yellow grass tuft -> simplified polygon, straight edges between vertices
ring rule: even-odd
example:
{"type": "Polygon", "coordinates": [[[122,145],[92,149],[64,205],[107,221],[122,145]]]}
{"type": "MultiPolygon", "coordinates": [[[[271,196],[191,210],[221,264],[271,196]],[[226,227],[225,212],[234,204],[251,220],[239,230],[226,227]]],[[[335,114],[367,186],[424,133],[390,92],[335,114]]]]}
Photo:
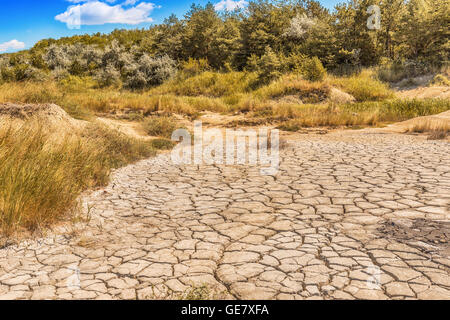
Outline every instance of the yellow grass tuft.
{"type": "Polygon", "coordinates": [[[430,119],[424,121],[418,122],[411,125],[406,131],[412,133],[427,133],[430,140],[434,140],[445,139],[450,133],[450,123],[448,120],[434,119],[430,119]]]}

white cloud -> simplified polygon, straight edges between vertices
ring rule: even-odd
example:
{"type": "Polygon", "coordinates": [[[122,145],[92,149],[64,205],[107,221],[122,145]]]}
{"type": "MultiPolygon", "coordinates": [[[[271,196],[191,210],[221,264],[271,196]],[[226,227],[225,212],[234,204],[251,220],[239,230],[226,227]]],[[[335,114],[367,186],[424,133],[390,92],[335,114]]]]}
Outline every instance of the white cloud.
{"type": "Polygon", "coordinates": [[[17,50],[24,49],[25,47],[25,43],[14,39],[15,40],[13,40],[6,42],[0,44],[0,53],[3,52],[5,52],[11,50],[17,50]]]}
{"type": "Polygon", "coordinates": [[[139,1],[137,0],[127,0],[122,4],[125,6],[129,5],[133,5],[137,2],[139,1]]]}
{"type": "MultiPolygon", "coordinates": [[[[104,2],[88,0],[67,0],[70,2],[80,4],[69,6],[65,12],[60,14],[55,17],[56,20],[67,24],[69,28],[81,25],[101,25],[111,23],[126,24],[135,25],[146,22],[152,22],[153,20],[150,16],[151,13],[156,6],[152,3],[142,2],[135,6],[134,6],[137,1],[132,0],[128,0],[121,4],[111,5],[104,2]]],[[[106,1],[112,4],[115,0],[106,1]]]]}
{"type": "Polygon", "coordinates": [[[248,4],[248,2],[244,0],[222,0],[214,6],[217,11],[227,10],[228,11],[233,11],[233,10],[246,7],[248,4]]]}

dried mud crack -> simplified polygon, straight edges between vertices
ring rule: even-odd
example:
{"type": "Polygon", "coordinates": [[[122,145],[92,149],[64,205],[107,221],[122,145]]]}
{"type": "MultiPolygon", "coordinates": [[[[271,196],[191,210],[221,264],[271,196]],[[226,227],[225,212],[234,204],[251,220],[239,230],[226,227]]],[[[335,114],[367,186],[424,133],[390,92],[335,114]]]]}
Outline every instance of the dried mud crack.
{"type": "Polygon", "coordinates": [[[376,134],[371,130],[347,132],[336,132],[325,135],[299,135],[282,150],[280,170],[276,176],[261,176],[258,167],[242,166],[179,166],[172,164],[167,153],[115,171],[109,186],[84,198],[83,202],[91,208],[89,224],[75,236],[53,235],[39,241],[30,241],[0,249],[0,299],[147,299],[176,297],[192,287],[205,285],[227,299],[450,299],[450,259],[444,247],[448,245],[450,214],[450,145],[444,141],[428,141],[420,137],[395,134],[376,134]],[[379,271],[377,287],[370,286],[374,269],[379,271]],[[417,241],[438,249],[424,250],[417,241]]]}

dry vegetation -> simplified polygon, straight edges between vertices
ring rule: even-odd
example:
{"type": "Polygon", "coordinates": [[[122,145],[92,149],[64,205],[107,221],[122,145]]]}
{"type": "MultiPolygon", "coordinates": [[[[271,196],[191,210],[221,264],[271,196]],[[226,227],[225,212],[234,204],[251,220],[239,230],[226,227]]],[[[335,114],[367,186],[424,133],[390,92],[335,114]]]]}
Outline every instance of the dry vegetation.
{"type": "Polygon", "coordinates": [[[75,118],[86,119],[97,113],[111,113],[123,110],[134,110],[148,116],[156,112],[172,113],[184,115],[192,119],[196,118],[203,111],[226,113],[242,112],[249,116],[297,119],[300,126],[378,125],[384,122],[402,121],[413,117],[438,113],[450,109],[450,104],[448,100],[431,99],[406,101],[397,99],[393,91],[384,83],[378,80],[373,71],[367,70],[349,77],[328,76],[323,81],[313,82],[305,80],[300,75],[290,74],[254,90],[252,84],[256,77],[254,73],[234,72],[228,73],[204,72],[192,77],[179,77],[160,86],[146,91],[131,91],[114,88],[98,88],[92,79],[71,76],[63,81],[38,83],[27,82],[0,84],[0,103],[10,102],[31,103],[54,103],[59,105],[75,118]],[[334,100],[331,91],[333,87],[338,88],[345,94],[356,99],[356,103],[344,103],[334,100]]]}
{"type": "MultiPolygon", "coordinates": [[[[106,184],[111,169],[154,154],[156,150],[167,150],[174,146],[169,139],[176,124],[171,114],[179,114],[194,120],[203,111],[233,114],[240,113],[248,120],[257,123],[268,121],[277,123],[280,130],[297,131],[304,127],[375,126],[443,112],[450,109],[449,99],[399,100],[388,86],[377,79],[373,71],[367,70],[349,77],[326,76],[322,81],[313,82],[305,80],[299,74],[287,74],[265,85],[254,87],[257,74],[242,72],[219,73],[207,71],[191,76],[180,73],[178,77],[152,89],[140,91],[132,91],[112,87],[100,88],[96,82],[88,77],[70,76],[61,81],[33,82],[8,82],[0,85],[0,103],[10,102],[21,103],[54,103],[60,106],[74,118],[88,120],[86,129],[59,134],[56,142],[54,133],[31,120],[26,121],[19,127],[2,127],[0,133],[0,227],[3,233],[10,234],[20,228],[35,230],[52,223],[67,212],[67,208],[75,208],[78,195],[87,188],[106,184]],[[126,110],[136,111],[141,128],[149,135],[160,137],[146,142],[134,139],[94,122],[96,114],[110,114],[126,110]],[[345,95],[355,98],[353,103],[343,103],[334,99],[331,92],[337,88],[345,95]]],[[[444,138],[449,132],[448,126],[436,128],[424,123],[409,130],[413,132],[430,132],[431,138],[444,138]]]]}
{"type": "Polygon", "coordinates": [[[0,189],[0,229],[2,233],[8,235],[22,228],[33,231],[49,225],[66,213],[68,208],[76,208],[78,195],[85,189],[103,185],[107,183],[110,170],[145,157],[152,156],[155,152],[151,143],[133,139],[95,123],[90,123],[82,130],[69,133],[60,130],[57,135],[54,131],[42,126],[35,119],[30,119],[17,126],[3,126],[0,130],[0,189]]]}
{"type": "MultiPolygon", "coordinates": [[[[105,184],[111,169],[153,154],[155,149],[169,149],[174,145],[169,139],[175,127],[173,113],[192,120],[206,111],[231,115],[239,114],[237,121],[256,124],[270,122],[285,130],[296,131],[304,127],[338,127],[379,126],[420,116],[436,114],[450,109],[450,99],[401,100],[387,83],[402,82],[404,86],[415,85],[413,78],[429,74],[432,86],[449,86],[448,45],[446,29],[448,1],[434,0],[432,5],[418,5],[413,1],[398,1],[397,5],[385,6],[387,21],[379,32],[368,31],[365,17],[369,3],[358,0],[337,6],[333,11],[325,10],[319,3],[280,1],[250,1],[246,13],[220,15],[211,3],[204,6],[194,6],[181,20],[173,17],[148,29],[116,30],[109,34],[82,35],[57,39],[43,39],[29,50],[0,55],[0,103],[37,104],[57,104],[74,118],[86,121],[82,130],[69,130],[62,125],[49,129],[30,119],[16,126],[0,126],[0,229],[7,234],[22,227],[33,230],[51,223],[75,205],[81,191],[90,187],[105,184]],[[159,138],[136,140],[94,121],[99,114],[104,118],[122,115],[147,134],[159,138]]],[[[431,132],[433,137],[438,138],[448,134],[448,126],[439,128],[424,123],[409,130],[416,132],[431,132]]]]}
{"type": "Polygon", "coordinates": [[[428,134],[429,140],[436,140],[445,139],[450,133],[450,122],[443,120],[426,120],[414,124],[410,126],[407,130],[407,132],[414,133],[424,133],[428,134]]]}

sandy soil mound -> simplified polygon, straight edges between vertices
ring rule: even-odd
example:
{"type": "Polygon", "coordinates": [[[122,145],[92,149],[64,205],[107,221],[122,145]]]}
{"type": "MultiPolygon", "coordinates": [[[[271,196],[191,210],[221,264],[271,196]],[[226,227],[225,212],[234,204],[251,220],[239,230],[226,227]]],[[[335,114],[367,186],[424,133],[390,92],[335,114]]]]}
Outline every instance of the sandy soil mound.
{"type": "Polygon", "coordinates": [[[409,130],[415,126],[421,124],[425,124],[425,123],[431,127],[437,127],[435,128],[443,127],[443,125],[450,125],[450,110],[449,110],[442,113],[434,115],[414,118],[406,121],[392,124],[384,128],[383,127],[383,131],[398,132],[405,132],[409,130]]]}
{"type": "Polygon", "coordinates": [[[330,92],[329,101],[338,104],[343,104],[352,103],[356,102],[356,99],[351,95],[336,88],[331,88],[330,92]]]}
{"type": "Polygon", "coordinates": [[[82,127],[85,121],[76,120],[71,117],[60,107],[54,104],[26,104],[22,105],[18,104],[6,103],[8,104],[0,104],[0,124],[13,123],[20,123],[24,121],[34,119],[40,123],[50,127],[57,125],[60,128],[73,129],[82,127]]]}
{"type": "Polygon", "coordinates": [[[128,136],[139,139],[151,140],[152,138],[144,133],[141,127],[140,128],[138,123],[131,122],[122,120],[118,120],[100,117],[97,118],[98,123],[105,125],[110,128],[118,131],[128,136]]]}

